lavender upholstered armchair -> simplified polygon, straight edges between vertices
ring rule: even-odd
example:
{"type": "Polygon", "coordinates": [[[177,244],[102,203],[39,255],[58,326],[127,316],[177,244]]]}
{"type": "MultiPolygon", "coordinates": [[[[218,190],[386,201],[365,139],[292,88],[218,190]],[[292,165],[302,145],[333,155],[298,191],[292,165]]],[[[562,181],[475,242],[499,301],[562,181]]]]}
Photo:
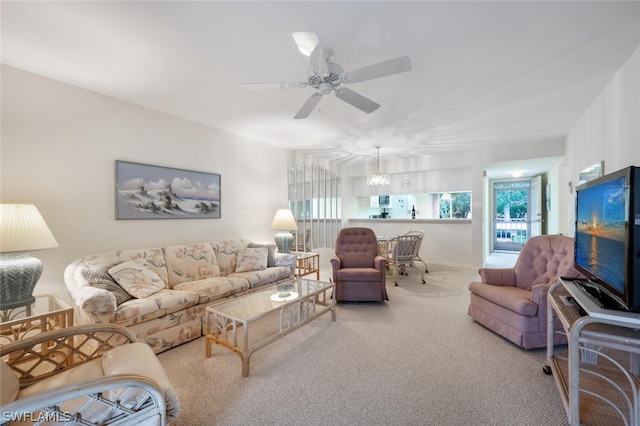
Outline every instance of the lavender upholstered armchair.
{"type": "Polygon", "coordinates": [[[335,247],[335,256],[330,259],[333,271],[333,280],[336,284],[336,292],[334,296],[337,301],[379,301],[388,300],[386,289],[386,259],[378,254],[378,246],[375,234],[370,228],[351,227],[341,229],[337,237],[335,247]]]}
{"type": "MultiPolygon", "coordinates": [[[[479,272],[481,281],[469,283],[470,303],[467,314],[479,323],[525,349],[546,347],[546,317],[547,295],[549,287],[556,282],[560,276],[577,277],[581,275],[573,268],[573,238],[559,235],[544,235],[530,238],[523,247],[514,268],[481,268],[479,272]]],[[[557,333],[554,338],[554,344],[566,344],[566,337],[557,333]]],[[[555,329],[563,329],[558,321],[555,329]]]]}

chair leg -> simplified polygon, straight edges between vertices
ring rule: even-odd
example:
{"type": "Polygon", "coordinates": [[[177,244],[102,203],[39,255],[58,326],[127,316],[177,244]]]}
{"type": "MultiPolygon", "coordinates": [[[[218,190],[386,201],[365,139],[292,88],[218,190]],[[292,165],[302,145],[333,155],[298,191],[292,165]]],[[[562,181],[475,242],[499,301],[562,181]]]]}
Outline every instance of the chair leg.
{"type": "Polygon", "coordinates": [[[416,269],[420,270],[421,274],[421,282],[422,284],[426,284],[426,282],[424,278],[424,274],[421,269],[416,266],[414,261],[412,261],[411,264],[411,266],[416,268],[416,269]]]}
{"type": "Polygon", "coordinates": [[[399,265],[395,264],[393,265],[394,275],[394,280],[395,286],[398,286],[398,273],[399,265]]]}
{"type": "Polygon", "coordinates": [[[415,260],[420,262],[424,264],[425,268],[425,273],[429,273],[428,268],[428,267],[425,261],[418,257],[418,258],[415,259],[415,260]]]}

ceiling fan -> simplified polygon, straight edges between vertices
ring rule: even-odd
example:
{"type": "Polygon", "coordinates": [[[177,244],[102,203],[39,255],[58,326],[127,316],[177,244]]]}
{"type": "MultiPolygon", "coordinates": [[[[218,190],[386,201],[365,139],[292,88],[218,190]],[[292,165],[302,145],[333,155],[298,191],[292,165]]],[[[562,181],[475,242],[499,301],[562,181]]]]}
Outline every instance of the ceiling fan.
{"type": "Polygon", "coordinates": [[[341,66],[331,61],[332,57],[330,50],[323,48],[316,33],[304,32],[296,32],[292,35],[300,51],[310,58],[310,67],[307,74],[307,81],[299,82],[264,83],[243,83],[243,86],[248,88],[267,87],[283,89],[312,87],[317,90],[306,100],[293,119],[306,119],[324,96],[334,92],[336,97],[349,104],[367,113],[371,113],[380,107],[379,104],[343,86],[405,72],[411,71],[411,62],[408,56],[404,56],[377,63],[347,72],[343,71],[341,66]]]}

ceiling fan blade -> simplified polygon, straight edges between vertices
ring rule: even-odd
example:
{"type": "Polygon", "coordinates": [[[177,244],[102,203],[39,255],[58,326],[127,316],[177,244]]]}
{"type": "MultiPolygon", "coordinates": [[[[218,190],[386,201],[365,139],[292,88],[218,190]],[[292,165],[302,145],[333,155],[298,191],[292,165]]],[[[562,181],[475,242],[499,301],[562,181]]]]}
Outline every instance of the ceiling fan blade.
{"type": "Polygon", "coordinates": [[[344,83],[348,84],[360,82],[400,73],[410,71],[411,69],[411,62],[409,56],[404,56],[363,67],[352,71],[343,73],[341,79],[344,83]]]}
{"type": "Polygon", "coordinates": [[[306,88],[309,84],[306,82],[269,82],[265,83],[242,83],[242,88],[251,90],[256,89],[270,89],[277,90],[281,89],[298,88],[306,88]]]}
{"type": "Polygon", "coordinates": [[[316,92],[310,96],[294,117],[294,119],[302,119],[307,118],[322,98],[322,94],[320,92],[316,92]]]}
{"type": "Polygon", "coordinates": [[[319,42],[318,34],[311,32],[293,32],[292,36],[300,52],[306,56],[310,56],[313,51],[319,42]]]}
{"type": "Polygon", "coordinates": [[[380,107],[380,105],[373,101],[347,88],[342,87],[336,90],[335,93],[338,98],[351,105],[367,113],[371,113],[380,107]]]}
{"type": "Polygon", "coordinates": [[[325,54],[320,43],[319,42],[311,53],[310,58],[310,62],[311,68],[320,76],[328,75],[329,69],[325,55],[325,54]]]}

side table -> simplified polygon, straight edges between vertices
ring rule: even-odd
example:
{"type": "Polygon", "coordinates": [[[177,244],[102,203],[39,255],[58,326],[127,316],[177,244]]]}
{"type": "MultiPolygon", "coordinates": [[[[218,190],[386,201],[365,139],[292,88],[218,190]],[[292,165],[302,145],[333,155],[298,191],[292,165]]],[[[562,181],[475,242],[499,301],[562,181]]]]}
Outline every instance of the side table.
{"type": "Polygon", "coordinates": [[[37,295],[34,303],[29,305],[4,310],[0,310],[0,345],[4,345],[24,338],[32,335],[56,329],[73,326],[73,308],[56,296],[52,294],[46,294],[44,295],[37,295]]]}
{"type": "Polygon", "coordinates": [[[295,277],[298,278],[315,273],[316,275],[316,280],[320,280],[319,267],[319,253],[307,252],[291,252],[297,256],[296,262],[295,273],[295,277]]]}

